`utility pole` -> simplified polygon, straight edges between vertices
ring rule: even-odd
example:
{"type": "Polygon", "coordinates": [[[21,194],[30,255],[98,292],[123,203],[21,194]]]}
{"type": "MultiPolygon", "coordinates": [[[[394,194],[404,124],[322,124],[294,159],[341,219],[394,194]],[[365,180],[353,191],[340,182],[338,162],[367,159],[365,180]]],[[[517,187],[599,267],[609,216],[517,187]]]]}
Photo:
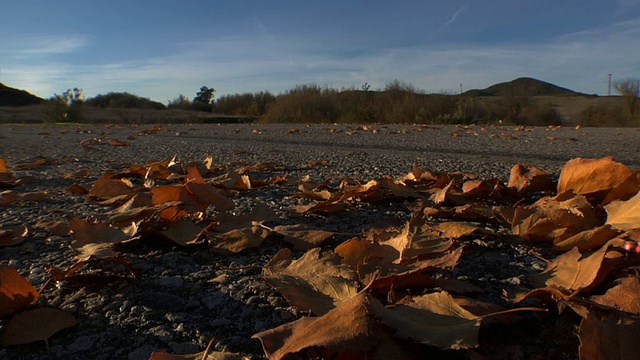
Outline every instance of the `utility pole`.
{"type": "Polygon", "coordinates": [[[460,83],[460,95],[462,95],[463,91],[462,83],[460,83]]]}
{"type": "Polygon", "coordinates": [[[607,96],[611,96],[612,77],[612,75],[610,72],[608,75],[608,89],[607,96]]]}

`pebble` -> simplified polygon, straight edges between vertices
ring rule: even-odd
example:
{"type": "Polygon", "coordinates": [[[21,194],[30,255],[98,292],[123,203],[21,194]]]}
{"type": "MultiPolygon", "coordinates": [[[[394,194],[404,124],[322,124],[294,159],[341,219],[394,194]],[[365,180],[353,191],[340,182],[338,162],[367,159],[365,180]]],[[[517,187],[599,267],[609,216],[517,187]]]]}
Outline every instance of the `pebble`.
{"type": "Polygon", "coordinates": [[[69,351],[78,352],[83,352],[88,350],[92,348],[94,345],[98,337],[97,335],[92,335],[94,336],[80,336],[71,344],[70,344],[68,349],[69,351]]]}
{"type": "Polygon", "coordinates": [[[157,285],[165,287],[174,288],[179,288],[183,286],[184,281],[181,277],[177,276],[170,276],[172,277],[160,278],[155,280],[154,283],[157,285]]]}

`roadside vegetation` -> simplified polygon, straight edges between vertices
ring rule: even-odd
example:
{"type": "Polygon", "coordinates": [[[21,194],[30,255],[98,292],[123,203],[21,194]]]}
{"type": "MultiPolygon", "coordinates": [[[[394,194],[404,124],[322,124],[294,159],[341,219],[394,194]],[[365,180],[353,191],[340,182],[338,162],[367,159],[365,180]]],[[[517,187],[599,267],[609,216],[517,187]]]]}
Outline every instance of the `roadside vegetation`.
{"type": "MultiPolygon", "coordinates": [[[[434,124],[493,124],[539,126],[549,125],[631,127],[640,126],[639,79],[617,80],[613,85],[619,96],[602,97],[582,94],[531,78],[521,78],[505,83],[497,84],[482,90],[471,90],[461,94],[428,93],[410,84],[396,80],[387,84],[381,89],[373,90],[367,82],[359,88],[354,87],[339,89],[313,84],[300,85],[276,95],[267,91],[223,95],[215,98],[216,89],[203,85],[193,99],[181,94],[164,104],[126,92],[101,94],[89,99],[83,99],[82,89],[70,89],[45,101],[44,115],[30,119],[29,122],[106,122],[129,123],[170,122],[244,122],[250,121],[268,123],[407,123],[434,124]]],[[[2,106],[0,110],[0,122],[19,121],[18,111],[2,106]]]]}

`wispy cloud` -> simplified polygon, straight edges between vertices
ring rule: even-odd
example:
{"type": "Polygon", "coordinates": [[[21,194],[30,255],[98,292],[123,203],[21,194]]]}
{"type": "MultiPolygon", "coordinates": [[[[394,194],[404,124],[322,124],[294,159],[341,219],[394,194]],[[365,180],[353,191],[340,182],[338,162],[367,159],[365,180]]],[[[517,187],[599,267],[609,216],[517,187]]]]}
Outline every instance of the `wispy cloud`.
{"type": "Polygon", "coordinates": [[[445,30],[451,26],[457,19],[460,14],[461,13],[467,8],[468,4],[465,4],[453,14],[449,20],[444,24],[437,29],[436,33],[439,33],[445,30]]]}
{"type": "Polygon", "coordinates": [[[11,40],[11,44],[3,44],[4,48],[5,56],[11,56],[20,57],[37,55],[42,56],[69,53],[76,51],[90,44],[89,37],[84,35],[73,34],[71,35],[62,35],[52,36],[54,35],[40,36],[20,37],[11,40]]]}

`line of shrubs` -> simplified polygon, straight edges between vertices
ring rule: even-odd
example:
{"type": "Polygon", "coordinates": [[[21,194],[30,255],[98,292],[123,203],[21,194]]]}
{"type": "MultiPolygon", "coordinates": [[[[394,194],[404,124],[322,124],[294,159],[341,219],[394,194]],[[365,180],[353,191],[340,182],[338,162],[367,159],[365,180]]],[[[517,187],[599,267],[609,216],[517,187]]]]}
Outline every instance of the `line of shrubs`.
{"type": "MultiPolygon", "coordinates": [[[[239,94],[224,95],[214,100],[213,96],[215,89],[204,86],[193,100],[181,95],[166,105],[128,93],[110,93],[82,101],[78,88],[48,100],[55,108],[51,117],[57,117],[61,120],[78,121],[82,105],[101,108],[165,110],[172,109],[202,111],[218,115],[258,118],[264,123],[325,123],[329,122],[346,123],[409,123],[442,124],[496,123],[537,126],[556,125],[563,124],[564,119],[551,103],[545,103],[526,96],[486,96],[438,94],[427,94],[409,84],[394,81],[381,90],[371,91],[367,83],[361,88],[338,89],[313,85],[300,85],[276,96],[267,91],[239,94]]],[[[639,122],[639,112],[628,106],[599,103],[586,109],[579,115],[580,123],[586,126],[637,126],[639,122]]]]}

